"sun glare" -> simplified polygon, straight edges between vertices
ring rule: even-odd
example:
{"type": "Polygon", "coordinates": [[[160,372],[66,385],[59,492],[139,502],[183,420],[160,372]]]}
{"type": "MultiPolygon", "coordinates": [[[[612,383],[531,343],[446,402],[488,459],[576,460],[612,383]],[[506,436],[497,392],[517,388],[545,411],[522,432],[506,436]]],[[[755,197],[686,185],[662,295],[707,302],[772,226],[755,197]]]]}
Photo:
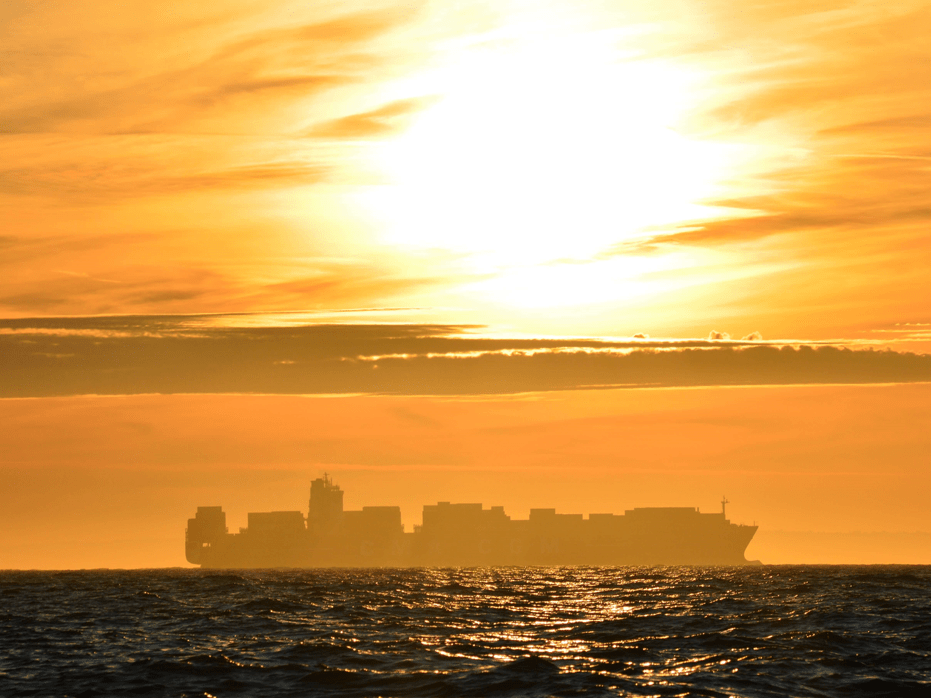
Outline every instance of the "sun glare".
{"type": "MultiPolygon", "coordinates": [[[[683,69],[660,62],[640,60],[619,48],[623,37],[614,32],[590,32],[583,35],[487,41],[457,52],[454,60],[422,77],[418,85],[424,93],[440,95],[436,104],[421,114],[403,135],[385,145],[380,155],[391,185],[369,188],[365,204],[377,217],[386,243],[421,249],[442,249],[465,256],[471,272],[504,276],[494,286],[497,299],[524,305],[527,298],[544,298],[560,259],[576,266],[642,235],[645,229],[709,217],[710,210],[699,203],[714,194],[727,162],[723,145],[690,140],[673,129],[693,102],[692,85],[699,78],[683,69]],[[514,294],[506,293],[504,277],[514,279],[514,294]]],[[[609,270],[594,277],[577,268],[557,274],[575,278],[573,302],[626,296],[632,291],[628,282],[612,285],[609,270]]]]}

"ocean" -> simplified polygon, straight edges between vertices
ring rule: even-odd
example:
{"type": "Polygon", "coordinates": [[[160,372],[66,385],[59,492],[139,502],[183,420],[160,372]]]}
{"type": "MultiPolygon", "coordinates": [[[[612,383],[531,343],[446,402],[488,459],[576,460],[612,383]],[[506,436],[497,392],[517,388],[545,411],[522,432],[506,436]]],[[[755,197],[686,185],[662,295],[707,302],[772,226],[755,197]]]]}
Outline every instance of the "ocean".
{"type": "Polygon", "coordinates": [[[0,696],[551,696],[931,696],[931,566],[778,566],[749,568],[523,568],[216,571],[181,569],[117,571],[0,572],[0,696]]]}

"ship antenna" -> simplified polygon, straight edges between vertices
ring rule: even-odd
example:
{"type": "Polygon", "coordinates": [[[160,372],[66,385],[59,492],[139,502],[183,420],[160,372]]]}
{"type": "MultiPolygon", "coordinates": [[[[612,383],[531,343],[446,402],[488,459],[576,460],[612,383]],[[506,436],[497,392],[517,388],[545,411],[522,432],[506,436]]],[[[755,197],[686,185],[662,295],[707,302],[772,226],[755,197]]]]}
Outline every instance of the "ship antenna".
{"type": "Polygon", "coordinates": [[[730,501],[726,499],[726,496],[722,496],[722,516],[723,514],[726,518],[726,506],[729,502],[730,501]]]}

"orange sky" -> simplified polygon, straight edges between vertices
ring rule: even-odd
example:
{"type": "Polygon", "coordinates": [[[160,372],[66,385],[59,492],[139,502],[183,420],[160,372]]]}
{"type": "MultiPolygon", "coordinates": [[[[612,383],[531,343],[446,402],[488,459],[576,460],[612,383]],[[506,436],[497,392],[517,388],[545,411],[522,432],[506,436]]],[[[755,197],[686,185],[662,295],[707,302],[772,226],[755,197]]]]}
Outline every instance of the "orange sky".
{"type": "Polygon", "coordinates": [[[232,517],[263,508],[303,507],[308,480],[329,468],[357,506],[391,494],[413,524],[417,506],[440,499],[481,499],[519,513],[533,504],[583,512],[668,503],[714,508],[726,489],[736,519],[763,525],[750,553],[769,561],[826,560],[827,538],[791,538],[799,532],[919,535],[913,539],[845,539],[850,561],[931,561],[927,448],[931,343],[929,219],[931,12],[925,3],[721,2],[717,0],[421,2],[222,2],[163,8],[148,2],[6,0],[0,8],[0,466],[14,486],[0,495],[7,536],[0,567],[179,564],[184,521],[198,504],[223,503],[232,517]],[[424,423],[398,414],[427,415],[457,428],[425,435],[424,423]],[[322,419],[333,437],[326,448],[305,430],[322,419]],[[483,487],[493,475],[506,481],[497,500],[483,487]]]}
{"type": "Polygon", "coordinates": [[[183,527],[197,506],[223,504],[232,532],[245,525],[247,511],[306,509],[310,479],[329,471],[346,492],[346,508],[400,504],[407,529],[420,521],[421,505],[447,499],[505,506],[511,516],[525,518],[531,506],[555,506],[564,513],[620,512],[636,506],[694,506],[718,512],[722,493],[729,497],[728,518],[761,527],[747,555],[768,562],[928,562],[931,548],[927,522],[927,455],[931,450],[931,419],[927,410],[931,385],[887,386],[827,386],[568,391],[501,396],[354,396],[332,397],[202,395],[10,399],[0,402],[7,435],[0,447],[7,484],[0,496],[0,523],[5,531],[0,556],[16,567],[177,566],[183,563],[183,527]],[[867,548],[855,533],[887,534],[883,546],[867,548]],[[828,542],[809,532],[844,534],[828,542]]]}

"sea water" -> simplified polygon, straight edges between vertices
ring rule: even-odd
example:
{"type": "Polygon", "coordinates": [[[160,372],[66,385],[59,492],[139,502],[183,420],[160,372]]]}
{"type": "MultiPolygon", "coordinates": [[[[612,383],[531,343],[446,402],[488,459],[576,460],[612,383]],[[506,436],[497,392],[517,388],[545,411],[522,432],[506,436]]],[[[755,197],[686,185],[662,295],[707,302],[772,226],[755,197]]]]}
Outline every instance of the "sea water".
{"type": "Polygon", "coordinates": [[[780,566],[751,568],[521,568],[221,571],[187,570],[0,572],[0,696],[459,696],[931,696],[931,567],[780,566]]]}

